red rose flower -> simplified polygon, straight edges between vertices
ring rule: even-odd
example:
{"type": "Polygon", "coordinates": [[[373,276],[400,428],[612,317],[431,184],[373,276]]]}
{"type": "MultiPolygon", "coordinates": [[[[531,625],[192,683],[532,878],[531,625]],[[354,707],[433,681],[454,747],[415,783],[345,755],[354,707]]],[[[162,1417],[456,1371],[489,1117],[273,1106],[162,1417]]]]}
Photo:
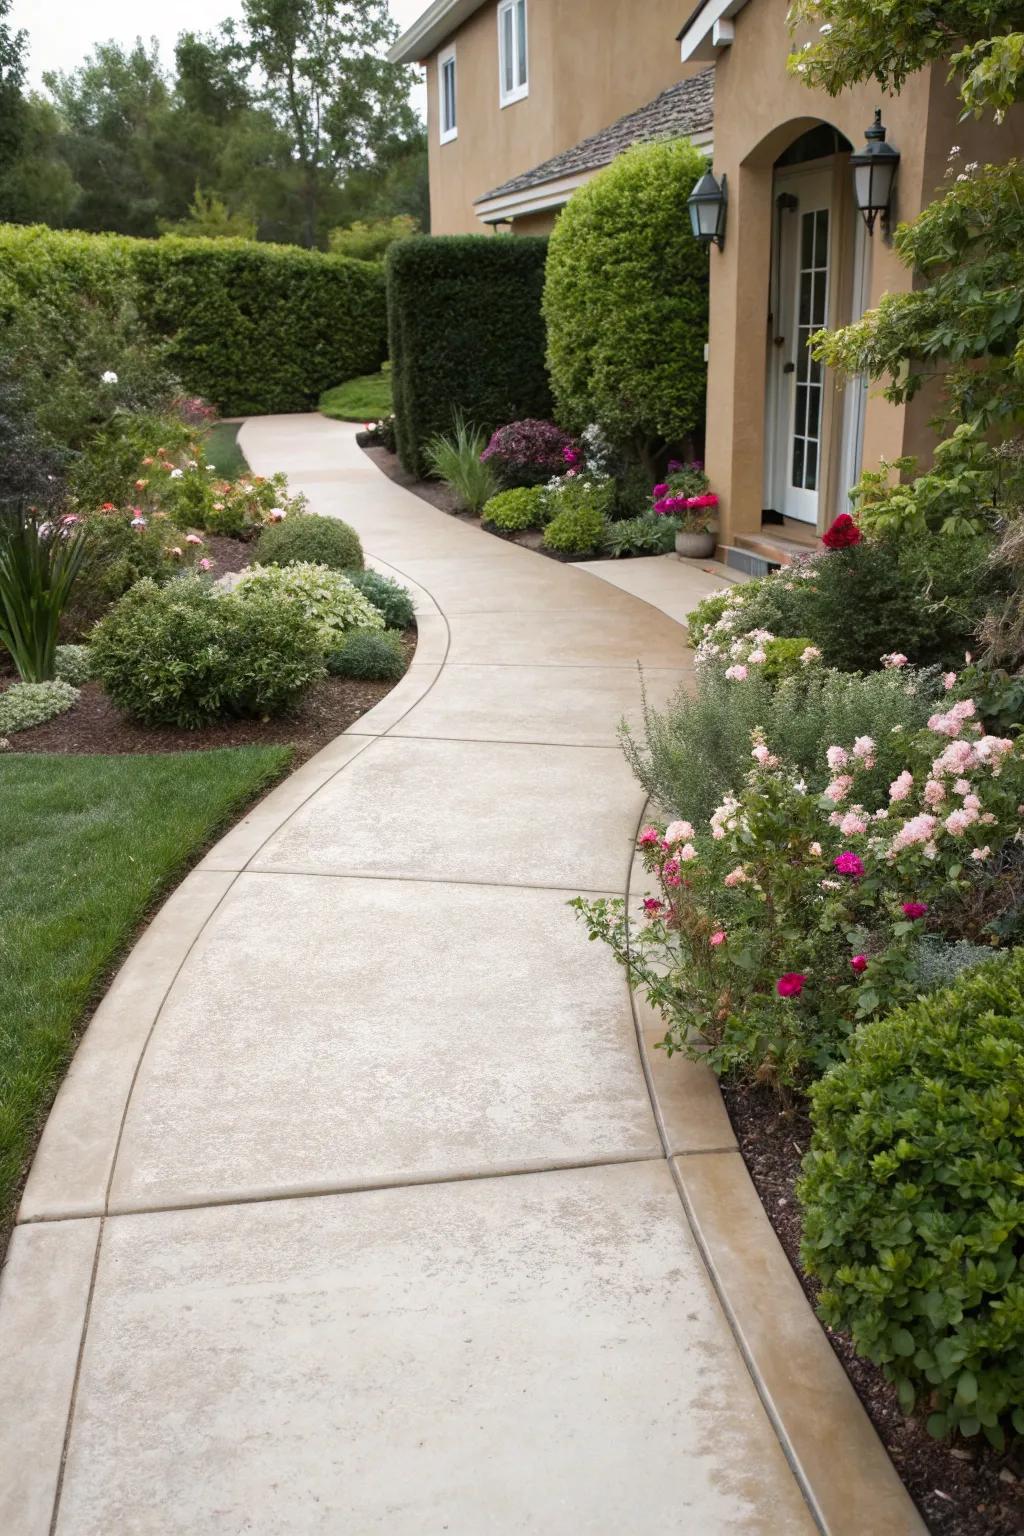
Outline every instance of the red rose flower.
{"type": "Polygon", "coordinates": [[[776,989],[779,996],[785,998],[800,996],[806,980],[806,975],[801,973],[786,973],[777,980],[776,989]]]}
{"type": "Polygon", "coordinates": [[[862,541],[863,535],[850,513],[840,513],[822,536],[822,543],[830,550],[843,549],[857,545],[862,541]]]}

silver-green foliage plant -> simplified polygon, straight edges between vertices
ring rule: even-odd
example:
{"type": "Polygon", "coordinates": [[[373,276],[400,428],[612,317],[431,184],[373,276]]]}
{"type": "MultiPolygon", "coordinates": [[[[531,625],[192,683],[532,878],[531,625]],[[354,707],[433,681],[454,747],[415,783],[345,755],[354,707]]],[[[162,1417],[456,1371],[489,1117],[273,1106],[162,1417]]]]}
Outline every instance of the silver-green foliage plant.
{"type": "Polygon", "coordinates": [[[391,629],[406,629],[414,623],[415,610],[411,594],[402,584],[371,569],[348,573],[348,578],[352,584],[381,614],[387,627],[391,629]]]}
{"type": "Polygon", "coordinates": [[[885,670],[860,676],[812,666],[776,682],[759,667],[751,667],[745,681],[729,680],[717,666],[699,668],[693,690],[682,689],[663,712],[645,703],[643,729],[637,736],[623,726],[621,736],[628,761],[647,792],[666,813],[705,823],[727,791],[738,789],[750,767],[750,732],[760,727],[770,750],[781,754],[805,775],[810,789],[823,789],[831,777],[824,755],[827,744],[869,735],[878,743],[877,760],[868,790],[879,794],[902,767],[901,738],[926,724],[942,686],[933,673],[885,670]]]}
{"type": "Polygon", "coordinates": [[[16,683],[0,694],[0,737],[13,734],[44,723],[71,708],[79,699],[79,690],[66,682],[54,679],[49,681],[16,683]]]}
{"type": "Polygon", "coordinates": [[[84,644],[58,645],[55,652],[55,675],[58,680],[78,687],[92,677],[92,660],[89,646],[84,644]]]}
{"type": "Polygon", "coordinates": [[[8,650],[23,681],[38,683],[54,678],[54,660],[60,621],[85,560],[86,547],[83,535],[74,518],[54,522],[41,519],[36,513],[26,510],[0,514],[0,643],[8,650]]]}
{"type": "Polygon", "coordinates": [[[354,629],[381,630],[385,627],[383,616],[346,576],[324,565],[302,562],[285,566],[250,567],[243,574],[232,591],[236,599],[243,602],[268,596],[288,602],[300,613],[314,622],[321,636],[324,649],[329,650],[343,634],[354,629]]]}
{"type": "Polygon", "coordinates": [[[1022,1270],[1024,1127],[1024,951],[1019,951],[860,1029],[852,1036],[848,1056],[812,1089],[813,1139],[798,1194],[804,1209],[803,1263],[821,1283],[819,1309],[826,1323],[849,1334],[858,1353],[875,1362],[896,1385],[904,1412],[922,1411],[932,1435],[980,1434],[1002,1450],[1008,1430],[1024,1435],[1024,1276],[1022,1270]]]}
{"type": "Polygon", "coordinates": [[[463,510],[478,514],[499,489],[498,475],[490,463],[481,458],[489,440],[486,433],[468,423],[463,416],[457,415],[452,433],[435,435],[425,445],[424,454],[431,473],[450,487],[463,510]]]}

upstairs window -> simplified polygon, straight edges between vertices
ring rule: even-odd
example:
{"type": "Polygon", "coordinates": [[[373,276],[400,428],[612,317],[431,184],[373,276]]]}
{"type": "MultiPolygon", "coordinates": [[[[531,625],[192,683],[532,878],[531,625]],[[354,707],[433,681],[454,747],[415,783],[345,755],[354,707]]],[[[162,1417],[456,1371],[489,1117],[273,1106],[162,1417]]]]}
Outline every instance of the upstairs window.
{"type": "Polygon", "coordinates": [[[500,103],[503,107],[526,96],[528,92],[527,20],[527,0],[500,0],[498,7],[499,61],[500,79],[500,103]]]}
{"type": "Polygon", "coordinates": [[[442,144],[457,138],[456,60],[455,48],[451,47],[438,55],[438,79],[440,140],[442,144]]]}

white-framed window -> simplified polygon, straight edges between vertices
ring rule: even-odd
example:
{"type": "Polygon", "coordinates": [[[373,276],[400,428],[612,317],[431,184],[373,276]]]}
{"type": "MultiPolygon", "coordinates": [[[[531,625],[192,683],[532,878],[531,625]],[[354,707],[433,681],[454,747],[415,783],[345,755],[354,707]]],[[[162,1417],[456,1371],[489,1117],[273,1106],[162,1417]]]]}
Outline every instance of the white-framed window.
{"type": "Polygon", "coordinates": [[[454,45],[439,53],[437,61],[439,117],[439,140],[443,144],[457,138],[457,93],[456,50],[454,45]]]}
{"type": "Polygon", "coordinates": [[[499,0],[498,11],[499,95],[500,105],[504,107],[526,96],[528,92],[527,0],[499,0]]]}

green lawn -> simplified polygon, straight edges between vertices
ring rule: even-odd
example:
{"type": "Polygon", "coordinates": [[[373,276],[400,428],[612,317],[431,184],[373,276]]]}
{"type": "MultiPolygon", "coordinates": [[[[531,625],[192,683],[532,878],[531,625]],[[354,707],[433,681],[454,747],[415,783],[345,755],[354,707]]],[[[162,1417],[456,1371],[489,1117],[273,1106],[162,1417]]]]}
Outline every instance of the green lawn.
{"type": "Polygon", "coordinates": [[[0,756],[0,1032],[0,1244],[27,1159],[73,1049],[83,1014],[100,996],[114,964],[133,939],[141,920],[210,839],[287,768],[292,750],[276,746],[148,756],[81,757],[17,754],[0,756]]]}
{"type": "Polygon", "coordinates": [[[203,442],[203,448],[208,462],[214,465],[219,476],[223,479],[233,480],[249,470],[249,465],[237,441],[240,422],[221,422],[210,428],[203,442]]]}
{"type": "Polygon", "coordinates": [[[386,364],[379,373],[355,378],[324,392],[319,403],[319,410],[332,419],[345,421],[370,422],[391,414],[392,408],[390,365],[386,364]]]}

